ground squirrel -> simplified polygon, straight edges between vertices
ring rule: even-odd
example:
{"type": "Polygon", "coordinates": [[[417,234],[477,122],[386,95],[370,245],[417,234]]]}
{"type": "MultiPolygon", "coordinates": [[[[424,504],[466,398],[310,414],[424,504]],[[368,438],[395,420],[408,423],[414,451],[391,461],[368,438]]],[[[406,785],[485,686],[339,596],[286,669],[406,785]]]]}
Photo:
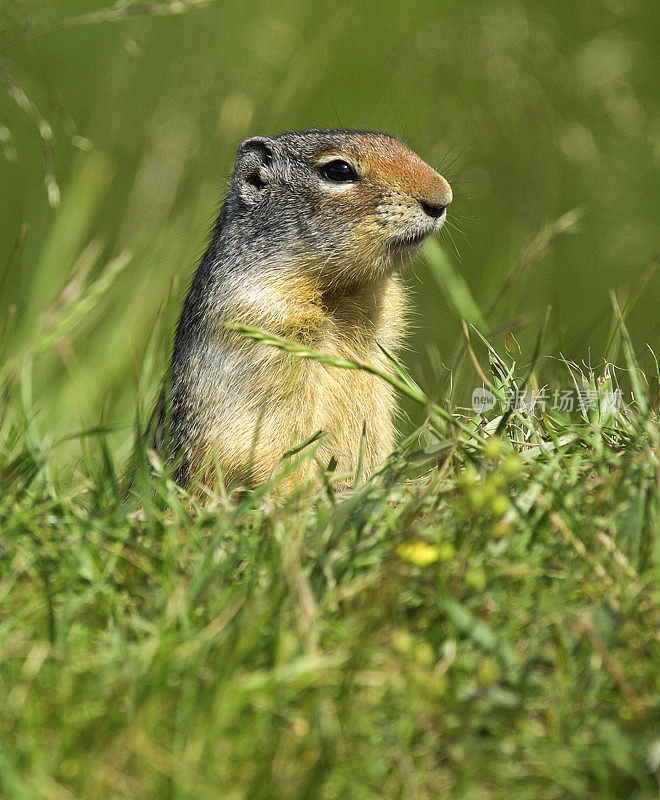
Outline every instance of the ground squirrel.
{"type": "Polygon", "coordinates": [[[216,465],[224,482],[264,482],[285,452],[321,430],[315,462],[325,466],[332,460],[344,476],[356,471],[363,434],[363,475],[371,473],[393,449],[395,397],[387,382],[363,371],[349,371],[294,356],[241,335],[231,325],[252,326],[318,350],[392,370],[386,354],[397,351],[404,323],[404,298],[397,270],[425,239],[442,227],[453,194],[447,181],[399,140],[387,135],[365,131],[312,129],[269,138],[253,137],[240,144],[228,195],[215,226],[212,240],[196,272],[179,321],[169,375],[169,422],[165,426],[169,453],[180,456],[179,477],[184,484],[199,474],[208,486],[218,480],[216,465]]]}

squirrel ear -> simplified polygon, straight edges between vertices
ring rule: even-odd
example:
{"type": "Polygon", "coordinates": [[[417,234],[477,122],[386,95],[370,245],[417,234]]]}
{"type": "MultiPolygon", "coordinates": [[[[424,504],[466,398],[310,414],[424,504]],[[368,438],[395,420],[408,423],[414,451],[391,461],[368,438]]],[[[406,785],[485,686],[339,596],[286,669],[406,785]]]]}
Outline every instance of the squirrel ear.
{"type": "Polygon", "coordinates": [[[270,167],[273,159],[273,140],[262,137],[253,137],[244,141],[239,147],[234,175],[234,184],[241,198],[248,202],[256,202],[263,196],[272,178],[270,167]]]}

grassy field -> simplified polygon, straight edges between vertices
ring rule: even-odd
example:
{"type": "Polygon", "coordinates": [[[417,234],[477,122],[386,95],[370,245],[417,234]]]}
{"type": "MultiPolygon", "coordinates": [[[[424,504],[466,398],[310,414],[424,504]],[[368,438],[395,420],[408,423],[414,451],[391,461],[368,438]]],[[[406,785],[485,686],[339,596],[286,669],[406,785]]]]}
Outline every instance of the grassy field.
{"type": "MultiPolygon", "coordinates": [[[[14,353],[24,345],[73,273],[97,276],[107,262],[129,254],[131,261],[96,309],[59,349],[36,365],[32,386],[44,429],[66,434],[104,419],[130,427],[135,401],[135,380],[156,318],[171,296],[175,316],[226,187],[238,143],[247,136],[317,126],[368,128],[396,134],[451,180],[455,197],[442,242],[447,258],[466,283],[483,313],[483,326],[520,361],[529,358],[549,304],[552,310],[542,355],[561,354],[577,362],[606,353],[612,313],[611,288],[623,299],[639,290],[625,317],[642,369],[653,370],[646,343],[658,351],[660,275],[655,269],[660,187],[660,114],[654,58],[660,39],[653,3],[628,0],[589,0],[578,8],[566,0],[548,6],[543,0],[470,2],[426,0],[271,0],[249,9],[220,0],[174,4],[189,13],[154,15],[154,2],[135,2],[109,16],[104,0],[0,0],[0,144],[9,160],[0,155],[0,266],[8,265],[0,285],[0,307],[14,315],[10,331],[3,327],[6,352],[14,353]],[[554,223],[568,213],[574,222],[544,245],[554,223]]],[[[475,381],[450,375],[465,309],[457,309],[446,291],[445,277],[425,258],[405,273],[412,311],[405,365],[431,398],[444,400],[452,383],[464,404],[475,381]]],[[[406,402],[403,432],[410,432],[424,418],[415,405],[406,402]]],[[[163,352],[142,393],[153,396],[165,359],[163,352]]],[[[127,455],[128,437],[111,438],[111,447],[127,455]]]]}
{"type": "MultiPolygon", "coordinates": [[[[660,665],[658,574],[660,559],[658,384],[646,385],[621,323],[612,336],[620,344],[636,401],[619,410],[599,404],[572,420],[558,412],[505,411],[507,394],[531,383],[492,350],[494,410],[479,417],[453,414],[428,400],[403,370],[396,384],[426,412],[426,421],[366,485],[337,495],[330,475],[322,492],[309,487],[286,500],[273,499],[272,485],[241,494],[212,496],[201,503],[179,489],[138,438],[133,463],[137,473],[131,493],[100,429],[78,437],[83,457],[72,480],[57,472],[28,406],[16,422],[5,407],[0,458],[0,685],[2,689],[0,791],[7,798],[407,798],[656,798],[660,773],[659,679],[660,665]]],[[[614,375],[583,374],[566,364],[579,386],[605,391],[614,375]]],[[[23,394],[28,353],[21,360],[23,394]]],[[[64,313],[58,333],[75,317],[64,313]]],[[[289,346],[274,339],[262,346],[289,346]]]]}
{"type": "MultiPolygon", "coordinates": [[[[86,0],[0,2],[0,492],[0,797],[9,800],[292,800],[654,798],[660,793],[660,471],[657,238],[660,127],[652,53],[659,39],[652,4],[610,0],[583,4],[410,2],[268,2],[253,10],[220,2],[130,2],[111,7],[86,0]],[[316,124],[377,128],[398,134],[452,179],[456,197],[446,238],[429,243],[405,278],[411,292],[411,334],[394,382],[403,408],[400,445],[376,476],[350,491],[336,491],[337,474],[282,500],[273,483],[244,493],[186,494],[141,439],[162,376],[181,299],[242,137],[316,124]],[[473,390],[489,389],[482,413],[474,409],[473,390]]],[[[247,329],[263,346],[287,348],[294,359],[323,356],[247,329]]],[[[312,442],[280,464],[283,473],[315,455],[312,442]]]]}

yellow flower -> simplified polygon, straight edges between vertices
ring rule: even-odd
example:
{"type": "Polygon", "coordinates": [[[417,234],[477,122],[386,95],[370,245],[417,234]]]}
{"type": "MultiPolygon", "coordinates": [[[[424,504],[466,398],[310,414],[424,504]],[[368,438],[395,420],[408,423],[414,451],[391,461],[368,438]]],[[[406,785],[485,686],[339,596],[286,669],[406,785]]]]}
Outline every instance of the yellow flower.
{"type": "Polygon", "coordinates": [[[440,555],[438,547],[427,543],[421,540],[403,543],[396,548],[397,555],[403,560],[420,567],[428,566],[438,560],[440,555]]]}

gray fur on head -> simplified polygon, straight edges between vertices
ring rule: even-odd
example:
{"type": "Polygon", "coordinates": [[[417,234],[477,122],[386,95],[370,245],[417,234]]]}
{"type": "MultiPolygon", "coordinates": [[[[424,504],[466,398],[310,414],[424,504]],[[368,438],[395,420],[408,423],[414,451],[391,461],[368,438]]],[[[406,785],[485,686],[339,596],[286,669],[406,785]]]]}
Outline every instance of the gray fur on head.
{"type": "MultiPolygon", "coordinates": [[[[344,208],[333,209],[326,204],[321,207],[320,198],[323,181],[315,160],[323,151],[356,148],[356,140],[365,135],[396,141],[382,134],[355,131],[311,129],[303,132],[283,133],[273,138],[251,137],[240,145],[227,199],[215,230],[215,239],[211,247],[217,259],[229,257],[234,270],[253,267],[263,268],[266,263],[277,260],[281,263],[303,256],[326,266],[328,278],[334,283],[342,280],[342,269],[349,263],[359,268],[361,260],[375,266],[382,257],[381,253],[365,251],[363,243],[356,245],[353,241],[356,222],[360,219],[361,211],[359,204],[347,215],[344,208]]],[[[363,276],[358,275],[348,280],[359,279],[363,276]]]]}

